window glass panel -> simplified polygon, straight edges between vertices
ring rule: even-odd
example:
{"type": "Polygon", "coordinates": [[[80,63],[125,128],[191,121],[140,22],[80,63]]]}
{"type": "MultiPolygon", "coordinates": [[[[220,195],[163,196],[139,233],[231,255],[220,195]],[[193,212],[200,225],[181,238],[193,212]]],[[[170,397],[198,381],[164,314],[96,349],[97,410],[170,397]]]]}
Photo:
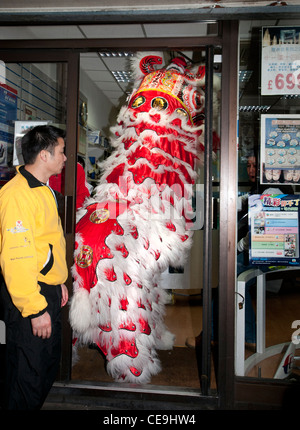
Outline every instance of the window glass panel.
{"type": "Polygon", "coordinates": [[[237,276],[236,313],[236,374],[243,376],[283,379],[299,379],[299,339],[295,338],[299,324],[299,264],[292,262],[292,255],[297,256],[299,252],[299,226],[296,211],[295,226],[291,226],[283,214],[267,211],[259,212],[262,218],[268,217],[268,221],[257,227],[258,215],[249,216],[249,210],[254,213],[253,205],[249,199],[250,195],[275,194],[292,194],[297,201],[299,194],[299,182],[297,173],[300,167],[299,160],[289,169],[287,160],[299,152],[290,143],[293,138],[296,143],[300,123],[299,118],[300,99],[296,73],[295,77],[296,81],[290,81],[291,76],[288,71],[292,64],[299,73],[298,59],[299,55],[299,22],[263,22],[243,21],[240,27],[239,111],[238,182],[238,219],[237,276]],[[276,216],[280,218],[283,225],[279,226],[276,216]],[[288,134],[290,138],[289,142],[284,139],[288,134]],[[273,223],[272,231],[267,227],[273,223]],[[292,170],[295,174],[288,174],[292,170]]]}
{"type": "Polygon", "coordinates": [[[6,63],[2,63],[0,70],[1,123],[0,140],[1,149],[0,170],[1,185],[14,175],[14,166],[22,162],[20,151],[20,136],[30,127],[40,122],[48,122],[54,125],[64,128],[66,121],[66,100],[65,77],[66,65],[62,63],[6,63]]]}

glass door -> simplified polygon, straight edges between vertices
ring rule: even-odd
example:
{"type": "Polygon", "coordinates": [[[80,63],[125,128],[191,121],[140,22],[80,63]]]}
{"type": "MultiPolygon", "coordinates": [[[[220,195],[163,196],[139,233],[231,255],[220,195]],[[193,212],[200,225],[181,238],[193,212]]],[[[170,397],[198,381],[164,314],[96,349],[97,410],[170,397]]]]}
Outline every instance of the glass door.
{"type": "MultiPolygon", "coordinates": [[[[76,174],[75,167],[77,150],[76,146],[77,140],[76,124],[77,120],[77,67],[76,56],[62,52],[54,54],[31,52],[27,50],[17,53],[0,52],[1,63],[0,68],[0,151],[1,155],[0,164],[0,187],[14,175],[16,165],[22,163],[19,146],[22,135],[30,128],[39,124],[49,123],[66,130],[66,154],[68,161],[65,167],[65,174],[59,185],[59,190],[61,194],[59,205],[67,243],[67,260],[69,268],[73,265],[74,242],[75,207],[76,174]],[[71,106],[68,110],[67,105],[71,106]]],[[[68,310],[63,308],[63,351],[59,379],[67,379],[70,372],[71,361],[70,356],[71,333],[68,321],[68,310]]],[[[67,284],[70,296],[72,292],[72,279],[70,274],[67,284]]]]}
{"type": "MultiPolygon", "coordinates": [[[[193,233],[193,244],[183,265],[179,268],[175,263],[165,268],[159,281],[162,295],[166,296],[164,323],[175,338],[173,347],[157,350],[162,369],[148,380],[154,390],[159,385],[175,390],[193,389],[199,393],[217,393],[216,373],[217,360],[212,362],[210,335],[214,336],[213,359],[216,359],[218,329],[216,316],[212,327],[211,306],[212,296],[216,297],[214,315],[218,313],[217,291],[218,287],[219,242],[218,209],[219,200],[220,124],[221,68],[221,50],[203,48],[198,50],[175,50],[163,51],[162,81],[167,75],[165,68],[182,60],[190,71],[202,67],[202,88],[198,94],[192,90],[187,92],[185,101],[180,102],[180,110],[187,115],[184,109],[188,103],[199,103],[196,121],[198,129],[194,132],[199,134],[198,160],[190,164],[196,169],[192,200],[192,214],[188,227],[193,233]]],[[[126,106],[133,87],[133,79],[130,74],[130,62],[143,54],[139,52],[118,51],[85,53],[80,55],[80,106],[88,109],[88,116],[80,124],[80,137],[79,155],[85,160],[86,175],[92,190],[93,201],[103,200],[102,188],[96,186],[101,183],[102,166],[106,165],[106,172],[113,171],[116,163],[115,154],[124,161],[128,154],[130,167],[134,165],[130,153],[139,149],[118,140],[116,147],[110,128],[124,120],[120,111],[126,106]]],[[[96,337],[84,342],[75,342],[76,360],[72,369],[72,381],[89,381],[100,385],[114,382],[114,378],[107,371],[106,349],[96,337]]],[[[163,163],[180,165],[179,147],[188,146],[184,134],[191,125],[176,127],[176,133],[181,132],[181,138],[176,140],[171,133],[165,138],[177,145],[177,151],[170,147],[168,152],[156,142],[155,148],[147,155],[141,153],[137,159],[146,166],[152,164],[159,153],[161,166],[156,166],[157,171],[162,171],[163,163]]],[[[99,256],[97,268],[97,282],[90,291],[90,299],[93,307],[99,304],[99,313],[106,314],[110,307],[104,308],[99,299],[91,299],[97,289],[100,297],[105,289],[103,277],[98,271],[103,263],[99,256]]],[[[150,122],[149,108],[142,111],[143,101],[141,96],[141,105],[130,109],[136,112],[140,109],[150,122]]],[[[166,103],[159,112],[168,106],[169,97],[165,88],[160,101],[166,103]]],[[[112,331],[104,328],[102,323],[98,336],[111,335],[112,331]]],[[[129,249],[133,237],[120,236],[129,249]]],[[[140,140],[140,148],[151,148],[146,138],[140,140]]],[[[149,217],[148,230],[154,229],[156,219],[149,217]]],[[[133,134],[133,127],[122,130],[123,135],[133,134]]],[[[128,267],[126,273],[133,278],[138,275],[128,267]]],[[[139,134],[147,135],[147,126],[136,134],[136,141],[139,134]]],[[[144,184],[135,183],[136,189],[142,193],[144,184]]],[[[114,266],[116,271],[124,264],[124,259],[114,266]]],[[[181,243],[174,244],[174,253],[178,252],[181,243]]],[[[109,319],[105,327],[115,325],[114,321],[109,319]]],[[[186,160],[183,167],[188,171],[191,167],[186,160]]],[[[113,239],[109,236],[105,240],[106,245],[113,239]]],[[[156,304],[151,302],[148,306],[154,308],[156,304]]],[[[126,192],[122,198],[130,199],[126,192]]],[[[103,234],[96,225],[98,235],[103,234]]],[[[152,94],[149,86],[146,95],[152,94]]],[[[171,186],[180,186],[178,181],[171,186]]],[[[111,301],[116,300],[112,292],[111,301]]],[[[126,311],[122,309],[124,319],[126,311]]],[[[136,287],[135,295],[140,290],[136,287]]],[[[153,277],[156,272],[153,266],[153,277]]],[[[118,183],[119,177],[113,182],[118,183]]]]}

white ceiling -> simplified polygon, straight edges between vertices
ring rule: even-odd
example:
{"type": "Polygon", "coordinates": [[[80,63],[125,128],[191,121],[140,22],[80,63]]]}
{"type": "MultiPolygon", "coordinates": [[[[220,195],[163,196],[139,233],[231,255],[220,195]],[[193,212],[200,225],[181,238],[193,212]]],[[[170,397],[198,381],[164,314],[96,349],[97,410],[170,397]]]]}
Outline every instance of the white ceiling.
{"type": "MultiPolygon", "coordinates": [[[[104,25],[73,25],[63,26],[59,25],[39,26],[0,26],[0,39],[4,40],[11,39],[68,39],[115,38],[149,38],[206,36],[209,28],[211,34],[211,26],[206,22],[193,22],[191,23],[136,24],[104,25]]],[[[94,52],[81,54],[81,68],[103,93],[117,106],[121,98],[126,91],[129,83],[123,83],[117,82],[112,72],[128,70],[128,59],[124,57],[102,57],[100,53],[94,52]]],[[[242,21],[240,24],[240,34],[241,40],[249,40],[251,36],[251,28],[266,25],[290,25],[290,21],[271,21],[242,21]]],[[[192,57],[192,52],[184,52],[187,56],[192,57]]],[[[299,21],[293,21],[293,25],[300,25],[299,21]]]]}
{"type": "MultiPolygon", "coordinates": [[[[208,24],[199,22],[197,23],[156,24],[114,25],[78,25],[62,26],[58,25],[50,26],[0,26],[0,39],[61,39],[65,39],[126,38],[179,37],[205,36],[207,33],[208,24]]],[[[102,57],[100,53],[94,52],[81,54],[81,68],[95,84],[109,99],[115,106],[119,105],[120,99],[126,92],[129,83],[118,82],[111,72],[118,71],[124,71],[128,70],[128,57],[121,57],[117,56],[107,57],[102,57]]]]}

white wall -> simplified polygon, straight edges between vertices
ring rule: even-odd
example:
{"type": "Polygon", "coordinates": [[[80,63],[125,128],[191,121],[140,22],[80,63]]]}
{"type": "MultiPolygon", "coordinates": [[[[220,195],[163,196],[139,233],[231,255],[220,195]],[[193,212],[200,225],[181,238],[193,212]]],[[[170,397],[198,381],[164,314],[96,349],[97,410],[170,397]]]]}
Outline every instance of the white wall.
{"type": "Polygon", "coordinates": [[[102,130],[104,135],[108,136],[108,128],[115,124],[117,112],[114,106],[110,101],[91,80],[85,72],[81,68],[80,75],[80,92],[84,97],[87,101],[88,107],[88,126],[94,130],[102,130]]]}

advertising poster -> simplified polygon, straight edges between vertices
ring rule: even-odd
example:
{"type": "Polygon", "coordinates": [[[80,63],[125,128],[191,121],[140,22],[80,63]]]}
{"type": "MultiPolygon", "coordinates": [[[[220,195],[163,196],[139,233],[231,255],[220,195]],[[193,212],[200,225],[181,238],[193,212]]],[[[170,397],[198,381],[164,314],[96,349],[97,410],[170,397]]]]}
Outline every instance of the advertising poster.
{"type": "Polygon", "coordinates": [[[261,265],[295,266],[300,264],[299,251],[299,208],[300,196],[296,195],[278,194],[269,195],[265,194],[261,195],[256,194],[249,197],[249,231],[250,235],[249,246],[249,260],[250,264],[261,265]]]}
{"type": "Polygon", "coordinates": [[[300,95],[300,41],[299,37],[300,33],[300,27],[262,27],[262,34],[261,83],[261,95],[300,95]]]}
{"type": "Polygon", "coordinates": [[[300,115],[296,114],[286,115],[270,115],[261,115],[261,146],[260,161],[261,165],[260,172],[260,182],[263,184],[286,184],[295,185],[300,183],[300,115]]]}

